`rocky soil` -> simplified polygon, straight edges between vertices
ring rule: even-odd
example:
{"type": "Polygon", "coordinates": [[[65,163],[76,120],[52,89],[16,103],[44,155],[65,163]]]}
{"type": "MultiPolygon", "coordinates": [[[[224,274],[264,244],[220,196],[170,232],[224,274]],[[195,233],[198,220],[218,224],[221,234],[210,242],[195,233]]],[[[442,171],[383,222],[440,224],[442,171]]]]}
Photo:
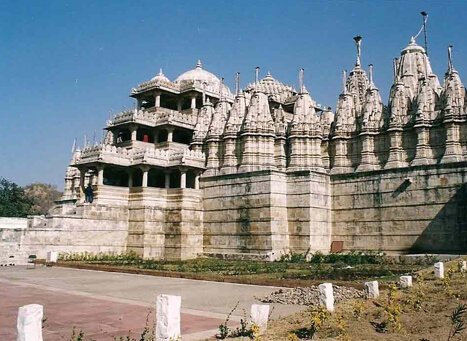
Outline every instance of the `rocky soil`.
{"type": "MultiPolygon", "coordinates": [[[[258,298],[261,302],[266,303],[292,304],[305,305],[319,305],[319,291],[318,286],[311,286],[309,287],[299,287],[291,289],[281,289],[270,294],[262,298],[258,298]]],[[[333,285],[335,304],[346,300],[365,297],[364,291],[353,288],[333,285]]]]}

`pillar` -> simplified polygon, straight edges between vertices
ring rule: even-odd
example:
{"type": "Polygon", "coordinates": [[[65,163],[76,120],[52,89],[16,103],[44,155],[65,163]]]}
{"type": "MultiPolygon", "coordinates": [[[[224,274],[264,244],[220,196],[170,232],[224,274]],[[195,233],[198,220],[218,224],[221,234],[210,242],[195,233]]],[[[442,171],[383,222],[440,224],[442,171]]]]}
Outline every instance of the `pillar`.
{"type": "Polygon", "coordinates": [[[195,95],[191,97],[191,109],[196,109],[196,95],[195,95]]]}
{"type": "Polygon", "coordinates": [[[155,103],[155,107],[157,108],[161,107],[160,106],[161,93],[157,91],[154,94],[155,103]]]}
{"type": "Polygon", "coordinates": [[[154,143],[157,144],[159,140],[159,135],[160,131],[159,130],[155,130],[157,131],[154,131],[154,143]]]}
{"type": "Polygon", "coordinates": [[[411,163],[412,166],[422,165],[426,165],[432,161],[431,149],[429,145],[429,126],[422,124],[414,126],[417,134],[417,143],[415,152],[415,156],[411,163]]]}
{"type": "Polygon", "coordinates": [[[174,128],[168,128],[167,131],[168,131],[167,142],[173,142],[173,136],[174,128]]]}
{"type": "Polygon", "coordinates": [[[195,189],[199,189],[200,187],[199,188],[200,182],[199,184],[200,174],[198,173],[196,173],[195,178],[195,189]]]}
{"type": "Polygon", "coordinates": [[[131,133],[131,141],[136,141],[137,139],[137,127],[135,126],[133,126],[129,128],[131,133]]]}
{"type": "Polygon", "coordinates": [[[98,173],[97,180],[97,185],[99,186],[104,184],[103,179],[104,181],[104,167],[103,165],[99,165],[97,168],[98,173]]]}
{"type": "Polygon", "coordinates": [[[319,290],[319,301],[321,306],[324,306],[327,311],[332,312],[334,311],[334,302],[333,287],[331,283],[323,283],[318,286],[319,290]]]}
{"type": "Polygon", "coordinates": [[[388,160],[384,168],[399,168],[407,166],[407,164],[404,159],[403,153],[402,142],[402,128],[397,127],[392,129],[391,126],[388,130],[390,144],[389,149],[389,153],[388,160]]]}
{"type": "Polygon", "coordinates": [[[165,174],[165,188],[168,189],[170,188],[170,172],[166,171],[165,174]]]}
{"type": "Polygon", "coordinates": [[[17,341],[43,341],[42,332],[43,306],[38,304],[30,304],[21,307],[18,309],[17,324],[17,341]]]}
{"type": "Polygon", "coordinates": [[[80,173],[80,177],[79,190],[80,188],[79,194],[80,198],[80,202],[84,202],[85,196],[84,197],[85,181],[85,175],[87,170],[85,169],[81,169],[81,168],[79,169],[80,173]]]}
{"type": "Polygon", "coordinates": [[[136,101],[137,101],[136,106],[137,110],[140,110],[141,109],[142,101],[140,98],[137,98],[136,101]]]}
{"type": "Polygon", "coordinates": [[[461,161],[462,157],[462,150],[460,142],[460,135],[459,126],[454,120],[450,120],[445,122],[446,129],[446,133],[445,152],[441,162],[445,163],[452,162],[456,162],[461,161]]]}
{"type": "Polygon", "coordinates": [[[142,187],[148,187],[148,177],[149,167],[142,167],[141,169],[143,173],[142,176],[142,187]]]}
{"type": "Polygon", "coordinates": [[[182,169],[180,170],[181,174],[180,183],[180,188],[186,188],[186,171],[187,173],[186,169],[182,169]]]}
{"type": "Polygon", "coordinates": [[[128,186],[129,188],[133,187],[133,169],[128,169],[128,186]]]}
{"type": "Polygon", "coordinates": [[[181,336],[180,324],[181,316],[180,312],[181,306],[181,296],[165,295],[158,295],[156,303],[156,325],[155,327],[156,341],[179,340],[181,336]]]}

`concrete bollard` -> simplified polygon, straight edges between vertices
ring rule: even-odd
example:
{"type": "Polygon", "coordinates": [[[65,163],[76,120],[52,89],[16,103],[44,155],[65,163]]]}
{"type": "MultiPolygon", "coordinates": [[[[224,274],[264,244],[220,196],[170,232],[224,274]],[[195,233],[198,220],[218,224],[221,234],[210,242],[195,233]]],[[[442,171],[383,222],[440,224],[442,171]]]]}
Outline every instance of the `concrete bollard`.
{"type": "Polygon", "coordinates": [[[403,288],[407,288],[412,287],[412,276],[401,276],[400,279],[400,287],[403,288]]]}
{"type": "Polygon", "coordinates": [[[17,341],[43,341],[42,332],[43,306],[38,304],[31,304],[20,307],[18,310],[17,325],[17,341]]]}
{"type": "Polygon", "coordinates": [[[250,314],[251,323],[256,325],[260,328],[260,333],[264,333],[267,328],[268,320],[269,316],[270,306],[268,305],[252,304],[250,314]]]}
{"type": "Polygon", "coordinates": [[[369,299],[375,299],[379,297],[379,288],[378,281],[372,281],[370,282],[365,282],[364,284],[366,296],[369,299]]]}
{"type": "Polygon", "coordinates": [[[459,260],[459,270],[462,274],[463,273],[467,272],[467,261],[465,261],[461,260],[460,262],[459,260]]]}
{"type": "Polygon", "coordinates": [[[319,290],[319,296],[320,304],[325,307],[327,311],[332,312],[334,311],[334,303],[333,288],[332,283],[323,283],[318,286],[319,290]]]}
{"type": "Polygon", "coordinates": [[[438,262],[434,264],[434,270],[435,278],[442,279],[444,278],[444,266],[443,262],[438,262]]]}
{"type": "Polygon", "coordinates": [[[156,341],[162,341],[177,340],[181,335],[180,326],[180,322],[181,296],[167,295],[162,294],[157,296],[156,309],[156,341]]]}
{"type": "Polygon", "coordinates": [[[46,262],[49,263],[56,263],[58,260],[58,252],[54,251],[48,251],[46,257],[46,262]]]}

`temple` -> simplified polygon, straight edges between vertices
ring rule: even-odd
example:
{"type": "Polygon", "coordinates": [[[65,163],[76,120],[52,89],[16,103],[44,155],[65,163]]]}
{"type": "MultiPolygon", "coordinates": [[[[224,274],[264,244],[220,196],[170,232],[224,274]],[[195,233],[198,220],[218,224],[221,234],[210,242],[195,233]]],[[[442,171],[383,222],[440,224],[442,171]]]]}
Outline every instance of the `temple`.
{"type": "Polygon", "coordinates": [[[356,37],[357,56],[352,71],[343,73],[342,88],[335,111],[317,104],[305,86],[303,69],[300,73],[298,89],[281,83],[269,73],[260,80],[258,68],[255,81],[241,90],[238,73],[234,94],[224,83],[223,79],[207,71],[200,61],[193,68],[171,81],[161,71],[153,78],[132,89],[130,95],[136,101],[135,109],[121,112],[106,123],[103,143],[75,147],[66,175],[63,197],[46,217],[32,217],[21,243],[22,251],[40,255],[49,249],[64,252],[116,252],[133,251],[146,258],[174,260],[208,256],[228,258],[275,260],[286,252],[357,250],[378,250],[390,253],[425,252],[464,252],[467,248],[467,112],[466,91],[452,61],[452,46],[448,50],[448,66],[442,84],[433,72],[425,49],[412,38],[394,62],[394,78],[388,102],[384,105],[374,78],[374,67],[362,68],[361,37],[356,37]],[[84,187],[92,184],[94,199],[92,203],[84,202],[84,187]]]}

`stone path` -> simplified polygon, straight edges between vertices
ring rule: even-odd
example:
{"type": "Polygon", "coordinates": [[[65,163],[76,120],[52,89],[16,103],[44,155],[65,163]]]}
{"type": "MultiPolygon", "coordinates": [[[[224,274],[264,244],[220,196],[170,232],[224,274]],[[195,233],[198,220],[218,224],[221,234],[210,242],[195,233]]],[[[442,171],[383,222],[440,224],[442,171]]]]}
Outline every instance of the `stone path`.
{"type": "MultiPolygon", "coordinates": [[[[129,334],[133,337],[139,336],[145,325],[148,315],[151,326],[154,318],[154,302],[157,295],[162,293],[182,296],[182,328],[183,340],[202,340],[215,334],[219,325],[237,302],[241,302],[231,321],[238,321],[244,308],[248,315],[250,305],[257,302],[254,297],[261,297],[279,288],[170,278],[69,269],[54,267],[39,267],[35,269],[27,269],[23,267],[0,268],[0,298],[2,296],[0,314],[0,340],[14,340],[16,336],[15,326],[18,307],[27,304],[36,303],[44,305],[44,313],[47,319],[44,325],[44,341],[69,340],[73,325],[84,331],[87,338],[99,341],[114,340],[113,336],[125,336],[129,334]]],[[[297,306],[275,305],[273,318],[289,314],[304,308],[297,306]]]]}

